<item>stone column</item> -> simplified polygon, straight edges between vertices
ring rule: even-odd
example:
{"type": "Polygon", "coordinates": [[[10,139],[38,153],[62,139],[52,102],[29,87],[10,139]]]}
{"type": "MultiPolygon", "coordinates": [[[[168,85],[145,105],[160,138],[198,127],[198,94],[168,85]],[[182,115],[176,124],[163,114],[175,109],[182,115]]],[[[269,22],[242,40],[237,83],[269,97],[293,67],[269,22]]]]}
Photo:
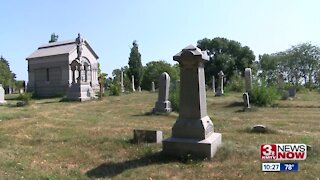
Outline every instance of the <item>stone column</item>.
{"type": "Polygon", "coordinates": [[[135,92],[134,78],[134,75],[132,75],[132,91],[135,92]]]}
{"type": "MultiPolygon", "coordinates": [[[[152,84],[152,92],[155,92],[155,85],[153,81],[152,84]]],[[[159,81],[159,83],[160,83],[160,82],[159,81]]]]}
{"type": "Polygon", "coordinates": [[[124,81],[123,83],[124,79],[124,74],[122,70],[121,71],[121,92],[123,93],[125,91],[124,88],[124,81]]]}
{"type": "Polygon", "coordinates": [[[215,78],[216,77],[212,76],[212,88],[214,95],[216,93],[215,86],[215,78]]]}
{"type": "Polygon", "coordinates": [[[245,68],[245,91],[250,94],[251,93],[252,85],[252,73],[251,68],[245,68]]]}
{"type": "MultiPolygon", "coordinates": [[[[170,77],[168,73],[165,72],[161,74],[159,78],[159,85],[158,100],[155,104],[155,109],[154,107],[153,112],[171,112],[171,103],[169,100],[169,95],[170,81],[170,77]]],[[[152,84],[154,85],[154,81],[152,84]]],[[[154,86],[153,87],[154,89],[154,86]]]]}
{"type": "Polygon", "coordinates": [[[224,94],[224,90],[222,89],[224,89],[223,84],[224,79],[224,75],[223,71],[220,71],[218,74],[218,78],[219,76],[218,81],[218,88],[216,93],[215,96],[220,96],[224,94]]]}
{"type": "Polygon", "coordinates": [[[4,99],[5,92],[3,88],[2,84],[0,84],[0,105],[2,105],[7,103],[4,99]]]}
{"type": "Polygon", "coordinates": [[[200,157],[207,158],[213,157],[221,143],[221,134],[217,133],[214,133],[214,127],[210,118],[207,114],[204,68],[204,63],[210,59],[206,51],[201,51],[199,48],[189,45],[173,57],[174,60],[179,62],[180,66],[180,93],[179,116],[172,129],[172,137],[169,138],[163,141],[163,151],[165,154],[182,157],[189,154],[200,157]]]}

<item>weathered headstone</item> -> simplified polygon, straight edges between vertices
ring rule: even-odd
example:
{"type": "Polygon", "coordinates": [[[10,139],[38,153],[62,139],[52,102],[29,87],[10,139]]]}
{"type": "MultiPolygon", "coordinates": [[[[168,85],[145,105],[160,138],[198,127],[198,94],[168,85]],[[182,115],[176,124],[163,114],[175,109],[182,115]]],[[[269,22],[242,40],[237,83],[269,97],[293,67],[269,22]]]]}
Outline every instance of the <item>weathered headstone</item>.
{"type": "Polygon", "coordinates": [[[245,68],[245,91],[249,93],[249,94],[251,93],[252,85],[252,75],[251,68],[245,68]]]}
{"type": "Polygon", "coordinates": [[[220,96],[224,94],[224,89],[223,85],[224,81],[224,75],[223,71],[220,71],[218,74],[218,78],[219,76],[218,81],[218,86],[217,91],[215,95],[218,96],[220,96]]]}
{"type": "Polygon", "coordinates": [[[124,85],[124,74],[122,70],[121,71],[121,91],[122,93],[125,92],[124,85]]]}
{"type": "Polygon", "coordinates": [[[152,143],[161,143],[163,139],[162,131],[156,130],[146,130],[134,129],[134,140],[133,138],[134,143],[141,143],[145,142],[152,143]]]}
{"type": "Polygon", "coordinates": [[[163,141],[163,151],[165,154],[182,157],[181,156],[189,155],[200,157],[209,158],[213,157],[221,143],[221,134],[217,133],[214,133],[214,127],[212,122],[207,113],[204,68],[204,63],[210,59],[206,51],[201,51],[199,48],[189,45],[173,57],[174,60],[179,62],[180,66],[180,93],[179,116],[172,129],[172,137],[169,138],[163,141]]]}
{"type": "Polygon", "coordinates": [[[215,78],[216,77],[212,76],[212,88],[214,95],[216,93],[215,86],[215,78]]]}
{"type": "Polygon", "coordinates": [[[1,105],[8,103],[4,100],[4,96],[5,92],[2,86],[2,84],[0,84],[0,105],[1,105]]]}
{"type": "Polygon", "coordinates": [[[168,73],[164,72],[160,75],[159,80],[159,85],[158,100],[155,104],[155,109],[154,107],[153,112],[171,112],[171,103],[169,100],[169,95],[170,81],[170,77],[168,73]]]}
{"type": "Polygon", "coordinates": [[[134,75],[132,75],[132,91],[135,92],[134,78],[134,75]]]}
{"type": "Polygon", "coordinates": [[[291,97],[295,97],[296,95],[296,88],[294,87],[289,87],[288,90],[288,96],[291,97]]]}
{"type": "Polygon", "coordinates": [[[138,92],[141,92],[142,91],[140,86],[138,86],[138,92]]]}
{"type": "Polygon", "coordinates": [[[250,105],[250,100],[249,102],[250,97],[249,99],[249,94],[250,93],[247,92],[243,93],[244,108],[247,109],[251,108],[250,105]]]}
{"type": "Polygon", "coordinates": [[[152,92],[155,92],[155,84],[156,83],[152,82],[152,92]]]}

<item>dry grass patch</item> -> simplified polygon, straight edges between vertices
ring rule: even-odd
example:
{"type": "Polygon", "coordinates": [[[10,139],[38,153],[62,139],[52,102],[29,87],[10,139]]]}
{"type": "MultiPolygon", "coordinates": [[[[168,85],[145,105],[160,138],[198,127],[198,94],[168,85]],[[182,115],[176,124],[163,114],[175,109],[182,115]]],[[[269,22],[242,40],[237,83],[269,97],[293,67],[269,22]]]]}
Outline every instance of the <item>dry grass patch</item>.
{"type": "MultiPolygon", "coordinates": [[[[35,100],[28,106],[21,108],[14,108],[6,106],[0,106],[0,179],[53,179],[89,179],[93,178],[108,179],[229,179],[271,179],[275,178],[286,179],[290,178],[303,179],[315,179],[320,178],[319,170],[320,126],[320,96],[317,92],[298,93],[296,98],[290,101],[279,100],[276,107],[258,108],[254,111],[242,112],[242,93],[235,94],[231,93],[222,97],[214,97],[212,93],[208,91],[207,97],[208,113],[214,123],[214,128],[216,132],[222,133],[222,140],[223,144],[213,159],[201,161],[188,157],[177,159],[165,157],[161,154],[161,144],[133,144],[129,141],[133,138],[133,129],[155,129],[162,130],[165,138],[171,136],[171,128],[178,115],[174,113],[167,115],[151,115],[147,113],[152,110],[158,94],[146,92],[130,94],[124,94],[118,97],[106,97],[102,100],[81,103],[77,102],[59,102],[59,98],[35,100]],[[261,161],[259,157],[259,145],[263,143],[306,143],[311,145],[312,149],[308,154],[307,160],[299,163],[301,169],[296,173],[261,173],[261,161]],[[247,128],[257,124],[264,124],[275,132],[263,134],[248,133],[247,128]]],[[[9,102],[15,102],[13,97],[9,102]]]]}

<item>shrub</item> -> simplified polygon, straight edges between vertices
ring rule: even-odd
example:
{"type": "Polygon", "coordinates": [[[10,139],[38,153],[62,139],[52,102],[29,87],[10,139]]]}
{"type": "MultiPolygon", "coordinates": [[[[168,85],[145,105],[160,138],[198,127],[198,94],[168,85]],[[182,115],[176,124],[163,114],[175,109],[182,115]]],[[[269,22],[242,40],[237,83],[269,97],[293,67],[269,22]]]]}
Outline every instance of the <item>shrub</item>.
{"type": "Polygon", "coordinates": [[[180,90],[179,83],[173,83],[170,88],[169,99],[171,103],[171,105],[172,111],[179,112],[179,103],[180,98],[179,93],[180,95],[180,90]]]}
{"type": "Polygon", "coordinates": [[[243,92],[244,90],[244,82],[243,78],[239,75],[235,75],[231,77],[230,82],[229,80],[227,87],[226,85],[225,91],[230,92],[230,91],[239,92],[243,92]]]}
{"type": "Polygon", "coordinates": [[[27,104],[29,104],[32,98],[32,93],[23,93],[19,94],[19,95],[17,99],[23,101],[27,104]]]}
{"type": "Polygon", "coordinates": [[[250,102],[258,106],[262,106],[273,105],[275,100],[278,98],[278,93],[277,88],[273,86],[267,87],[265,83],[262,83],[260,87],[257,83],[254,83],[253,86],[252,91],[250,94],[250,102]]]}
{"type": "Polygon", "coordinates": [[[110,86],[109,95],[112,96],[119,96],[120,94],[120,87],[117,85],[111,84],[110,86]]]}

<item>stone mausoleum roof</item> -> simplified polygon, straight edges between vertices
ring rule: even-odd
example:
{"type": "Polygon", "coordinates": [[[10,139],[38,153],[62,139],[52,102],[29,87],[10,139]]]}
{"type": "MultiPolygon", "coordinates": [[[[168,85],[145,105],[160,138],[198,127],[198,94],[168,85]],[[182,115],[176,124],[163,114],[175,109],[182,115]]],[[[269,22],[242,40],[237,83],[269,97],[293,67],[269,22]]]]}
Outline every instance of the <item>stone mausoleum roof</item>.
{"type": "MultiPolygon", "coordinates": [[[[26,58],[26,60],[43,57],[54,56],[56,55],[69,54],[76,50],[76,43],[74,38],[73,40],[69,40],[56,42],[49,43],[41,45],[39,48],[26,58]]],[[[93,50],[87,41],[85,39],[85,44],[86,46],[97,59],[98,59],[98,57],[96,53],[93,50]]]]}

